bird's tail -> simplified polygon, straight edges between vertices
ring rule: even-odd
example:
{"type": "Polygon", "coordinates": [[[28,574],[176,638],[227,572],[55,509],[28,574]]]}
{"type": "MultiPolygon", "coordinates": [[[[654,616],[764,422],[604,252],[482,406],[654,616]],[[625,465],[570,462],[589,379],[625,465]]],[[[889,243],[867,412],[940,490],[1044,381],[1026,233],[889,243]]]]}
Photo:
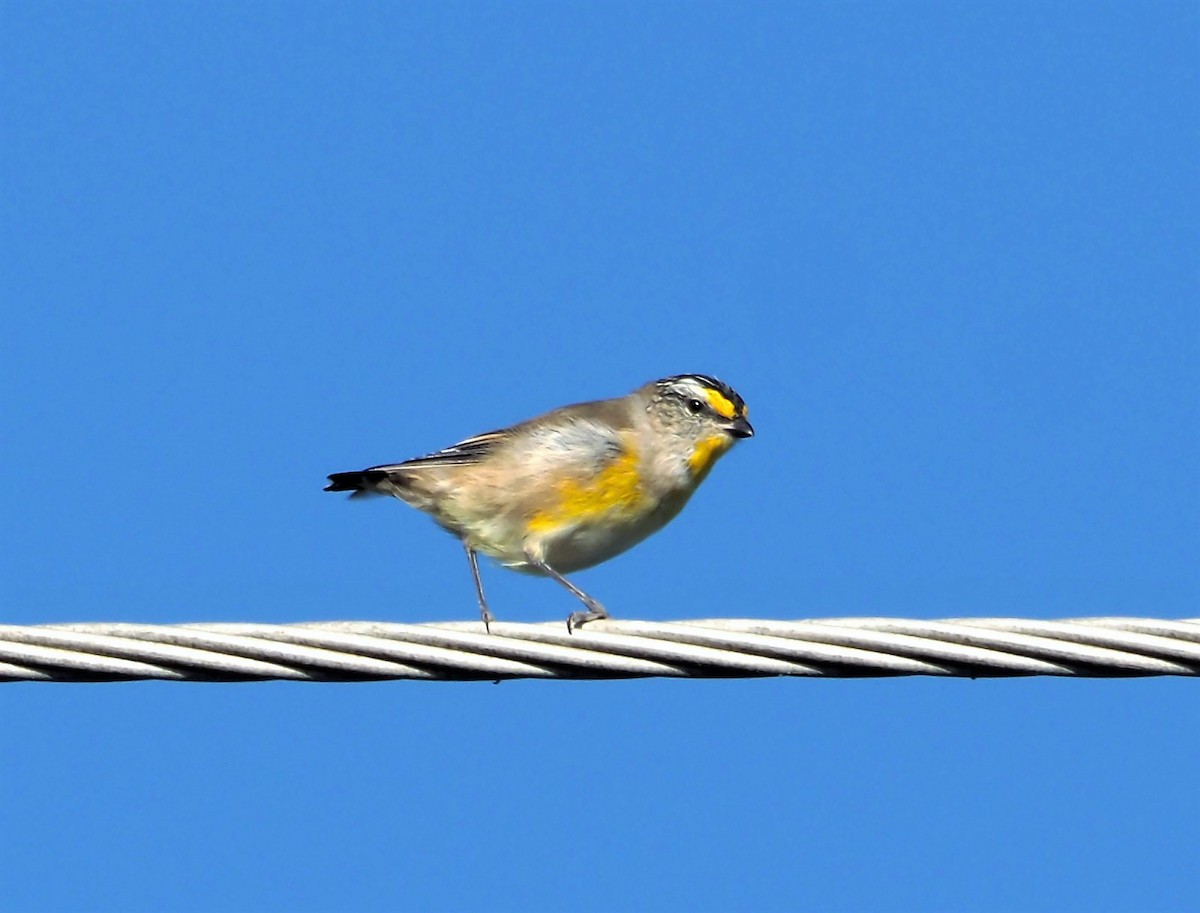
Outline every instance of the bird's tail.
{"type": "Polygon", "coordinates": [[[324,491],[363,491],[372,486],[367,478],[369,471],[336,472],[328,476],[329,484],[325,487],[324,491]]]}
{"type": "Polygon", "coordinates": [[[372,495],[389,495],[400,496],[402,490],[407,487],[403,472],[397,467],[376,467],[364,470],[334,473],[328,476],[329,483],[324,490],[333,492],[350,491],[352,497],[372,495]]]}

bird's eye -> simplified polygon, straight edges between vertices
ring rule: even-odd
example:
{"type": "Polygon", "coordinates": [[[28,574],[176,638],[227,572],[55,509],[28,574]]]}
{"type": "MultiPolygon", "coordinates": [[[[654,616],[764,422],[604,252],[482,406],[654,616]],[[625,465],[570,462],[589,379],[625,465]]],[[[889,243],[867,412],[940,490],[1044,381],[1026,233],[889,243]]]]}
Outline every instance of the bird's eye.
{"type": "Polygon", "coordinates": [[[687,403],[687,407],[690,413],[694,414],[698,414],[703,411],[704,405],[699,399],[690,399],[687,403]]]}

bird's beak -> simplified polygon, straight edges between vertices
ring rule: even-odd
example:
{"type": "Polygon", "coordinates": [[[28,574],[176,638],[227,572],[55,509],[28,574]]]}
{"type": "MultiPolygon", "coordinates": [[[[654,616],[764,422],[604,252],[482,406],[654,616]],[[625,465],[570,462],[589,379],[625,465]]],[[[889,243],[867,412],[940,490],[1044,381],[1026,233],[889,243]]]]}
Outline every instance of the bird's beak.
{"type": "Polygon", "coordinates": [[[753,437],[755,431],[746,418],[739,416],[730,423],[726,428],[727,432],[732,436],[739,439],[753,437]]]}

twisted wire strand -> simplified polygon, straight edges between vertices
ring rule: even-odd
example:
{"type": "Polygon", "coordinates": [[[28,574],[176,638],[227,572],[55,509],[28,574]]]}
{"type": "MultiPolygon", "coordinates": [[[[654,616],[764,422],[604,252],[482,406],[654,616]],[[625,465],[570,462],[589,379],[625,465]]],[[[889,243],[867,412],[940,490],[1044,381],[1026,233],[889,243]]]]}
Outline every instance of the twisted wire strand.
{"type": "Polygon", "coordinates": [[[499,680],[520,678],[601,679],[663,676],[713,678],[781,676],[874,677],[913,675],[988,677],[1044,675],[1090,677],[1200,675],[1200,620],[1109,617],[1051,621],[1011,618],[925,620],[893,618],[836,618],[792,621],[723,619],[665,622],[610,620],[594,622],[571,635],[561,622],[530,624],[494,622],[489,634],[479,622],[412,624],[355,621],[290,624],[217,623],[172,625],[89,623],[26,626],[0,625],[0,681],[122,681],[152,679],[191,681],[499,680]]]}

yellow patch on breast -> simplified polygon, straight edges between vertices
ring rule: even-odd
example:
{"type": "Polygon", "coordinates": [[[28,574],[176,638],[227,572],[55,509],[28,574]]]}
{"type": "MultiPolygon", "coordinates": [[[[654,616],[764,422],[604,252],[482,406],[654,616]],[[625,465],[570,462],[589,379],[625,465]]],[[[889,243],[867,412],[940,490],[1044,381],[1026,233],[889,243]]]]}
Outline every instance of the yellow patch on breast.
{"type": "Polygon", "coordinates": [[[734,404],[726,397],[718,391],[707,387],[704,391],[707,398],[712,409],[720,416],[727,419],[731,419],[735,417],[736,411],[734,404]]]}
{"type": "Polygon", "coordinates": [[[732,438],[724,434],[719,434],[702,439],[696,446],[688,461],[689,468],[693,476],[698,480],[703,479],[711,469],[717,459],[727,451],[733,443],[732,438]]]}
{"type": "Polygon", "coordinates": [[[609,463],[597,474],[588,479],[566,479],[555,486],[559,501],[554,507],[537,512],[529,521],[529,529],[533,532],[549,532],[561,526],[601,517],[611,513],[632,513],[643,503],[644,495],[639,477],[637,451],[628,447],[620,456],[609,463]]]}

